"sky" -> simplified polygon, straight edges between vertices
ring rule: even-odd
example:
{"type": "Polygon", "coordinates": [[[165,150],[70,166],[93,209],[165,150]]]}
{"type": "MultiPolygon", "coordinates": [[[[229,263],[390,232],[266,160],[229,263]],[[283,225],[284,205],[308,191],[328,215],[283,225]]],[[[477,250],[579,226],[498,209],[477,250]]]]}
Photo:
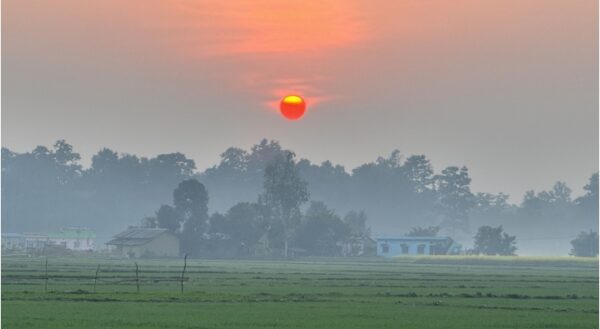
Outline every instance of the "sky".
{"type": "Polygon", "coordinates": [[[398,149],[405,155],[426,154],[438,172],[448,165],[468,166],[474,191],[510,193],[512,202],[519,202],[526,190],[548,190],[558,180],[567,182],[577,196],[592,173],[598,170],[598,5],[596,0],[409,0],[387,1],[343,0],[300,1],[264,0],[253,1],[137,0],[5,0],[2,5],[2,145],[20,153],[65,138],[84,159],[84,165],[102,147],[144,156],[179,151],[194,159],[200,171],[217,163],[221,152],[231,145],[248,148],[263,138],[279,140],[283,146],[316,163],[327,160],[344,165],[347,170],[398,149]],[[288,93],[304,96],[308,109],[302,120],[288,121],[278,113],[277,102],[288,93]]]}

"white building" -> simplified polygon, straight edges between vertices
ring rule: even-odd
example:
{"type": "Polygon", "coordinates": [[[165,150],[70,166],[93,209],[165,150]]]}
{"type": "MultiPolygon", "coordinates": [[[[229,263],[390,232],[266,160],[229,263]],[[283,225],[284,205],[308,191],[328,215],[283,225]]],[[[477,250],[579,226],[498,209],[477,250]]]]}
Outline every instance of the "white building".
{"type": "Polygon", "coordinates": [[[83,228],[76,228],[72,227],[63,229],[59,232],[49,233],[27,233],[23,234],[27,251],[28,250],[35,250],[42,249],[48,246],[61,246],[67,249],[77,251],[87,251],[95,249],[95,233],[89,229],[83,228]]]}

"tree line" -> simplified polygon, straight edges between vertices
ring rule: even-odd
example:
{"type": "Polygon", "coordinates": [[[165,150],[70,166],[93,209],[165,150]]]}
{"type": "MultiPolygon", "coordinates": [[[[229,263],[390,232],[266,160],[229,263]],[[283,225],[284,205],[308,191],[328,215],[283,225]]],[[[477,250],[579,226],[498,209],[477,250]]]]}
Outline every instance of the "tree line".
{"type": "Polygon", "coordinates": [[[311,201],[306,210],[302,211],[301,206],[309,201],[308,184],[300,178],[296,164],[295,155],[291,152],[285,152],[275,156],[264,170],[263,190],[254,202],[239,202],[224,213],[216,212],[209,216],[208,207],[209,194],[204,185],[194,178],[181,182],[173,192],[172,204],[160,206],[155,215],[144,219],[143,225],[147,227],[167,229],[180,237],[182,252],[192,256],[266,256],[315,255],[320,256],[361,255],[365,250],[352,250],[350,246],[353,239],[368,238],[369,230],[366,225],[367,219],[364,212],[350,212],[341,218],[321,201],[311,201]]]}
{"type": "MultiPolygon", "coordinates": [[[[310,213],[331,214],[330,226],[354,220],[336,214],[341,213],[363,218],[369,217],[369,224],[376,232],[406,233],[410,228],[431,225],[439,226],[445,234],[472,238],[477,228],[483,226],[496,227],[500,225],[517,234],[521,245],[531,241],[550,249],[557,239],[568,244],[577,234],[598,228],[598,173],[591,175],[583,196],[572,199],[570,187],[559,181],[548,191],[528,191],[518,204],[509,204],[507,194],[476,193],[471,190],[469,171],[465,166],[449,166],[436,173],[425,155],[405,156],[397,150],[350,170],[327,161],[317,165],[306,159],[297,159],[276,141],[262,140],[248,150],[232,147],[224,151],[218,164],[203,171],[198,171],[193,160],[180,153],[163,154],[150,158],[121,153],[105,148],[93,156],[89,168],[82,168],[80,155],[65,140],[59,140],[51,147],[38,146],[30,152],[18,153],[2,147],[2,216],[4,232],[46,231],[68,226],[87,226],[97,231],[99,236],[108,238],[130,224],[138,224],[141,218],[153,218],[182,231],[193,212],[181,213],[183,205],[177,205],[172,194],[181,182],[194,179],[203,185],[207,193],[206,218],[186,225],[195,225],[189,234],[218,235],[217,231],[241,225],[256,226],[267,225],[270,232],[282,231],[279,237],[261,243],[269,246],[302,245],[298,233],[305,229],[297,225],[309,222],[310,213]],[[293,172],[306,187],[291,198],[277,199],[267,190],[281,188],[278,182],[269,182],[268,169],[283,175],[293,172]],[[270,167],[274,160],[287,158],[292,167],[270,167]],[[245,223],[240,213],[255,213],[256,223],[245,223]],[[267,220],[276,216],[286,219],[276,224],[267,220]],[[290,206],[290,199],[301,200],[296,208],[290,206]],[[271,207],[266,214],[264,208],[268,203],[271,207]],[[167,218],[178,218],[178,227],[174,221],[167,218]]],[[[216,245],[205,248],[222,248],[216,245]]]]}

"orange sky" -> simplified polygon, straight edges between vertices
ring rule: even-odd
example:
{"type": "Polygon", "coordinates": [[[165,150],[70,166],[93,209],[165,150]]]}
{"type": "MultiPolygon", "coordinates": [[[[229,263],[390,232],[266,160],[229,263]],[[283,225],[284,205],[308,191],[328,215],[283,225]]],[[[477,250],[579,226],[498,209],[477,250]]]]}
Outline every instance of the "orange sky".
{"type": "Polygon", "coordinates": [[[549,188],[556,179],[566,180],[577,190],[597,166],[598,14],[596,0],[412,0],[382,1],[352,0],[292,1],[100,0],[3,0],[2,22],[3,98],[3,145],[22,150],[65,137],[87,156],[104,146],[147,155],[180,149],[194,158],[201,169],[214,163],[222,149],[232,145],[248,146],[262,137],[277,139],[301,155],[317,161],[329,159],[352,167],[399,147],[404,153],[426,153],[438,168],[452,163],[471,167],[475,187],[493,192],[503,191],[520,196],[526,188],[549,188]],[[285,123],[274,110],[280,98],[289,92],[304,95],[309,109],[302,121],[285,123]]]}

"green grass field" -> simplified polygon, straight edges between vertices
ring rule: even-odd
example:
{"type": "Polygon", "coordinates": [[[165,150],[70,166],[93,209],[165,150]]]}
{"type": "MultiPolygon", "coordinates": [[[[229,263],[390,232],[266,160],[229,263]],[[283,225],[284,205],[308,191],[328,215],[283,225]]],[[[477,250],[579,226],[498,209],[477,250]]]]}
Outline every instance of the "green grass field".
{"type": "Polygon", "coordinates": [[[134,261],[90,258],[48,258],[48,285],[45,292],[45,258],[2,257],[2,325],[7,328],[310,328],[598,328],[598,259],[585,260],[570,258],[543,259],[539,258],[439,257],[408,258],[393,260],[369,259],[318,259],[289,261],[205,260],[189,260],[183,294],[179,291],[182,260],[138,260],[140,293],[136,289],[134,261]],[[98,264],[101,268],[94,293],[94,277],[98,264]]]}

